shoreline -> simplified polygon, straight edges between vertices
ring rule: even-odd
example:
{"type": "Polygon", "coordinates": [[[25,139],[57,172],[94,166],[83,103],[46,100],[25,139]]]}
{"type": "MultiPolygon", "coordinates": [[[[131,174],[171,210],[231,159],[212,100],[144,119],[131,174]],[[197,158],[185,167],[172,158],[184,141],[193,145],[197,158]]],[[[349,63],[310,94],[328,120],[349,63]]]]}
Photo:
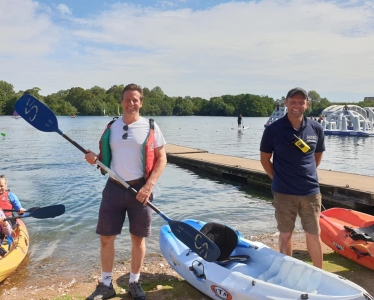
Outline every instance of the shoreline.
{"type": "MultiPolygon", "coordinates": [[[[27,258],[16,271],[6,280],[0,284],[0,298],[4,297],[8,300],[24,299],[37,300],[60,299],[63,295],[65,299],[83,299],[93,292],[97,281],[101,278],[101,272],[99,269],[90,274],[79,273],[73,275],[68,273],[39,276],[34,277],[22,273],[27,267],[28,262],[27,258]]],[[[149,253],[146,257],[141,277],[143,282],[143,286],[147,293],[147,299],[151,300],[162,299],[171,299],[171,293],[178,291],[178,300],[200,300],[206,296],[190,285],[172,269],[160,253],[149,253]],[[170,283],[172,287],[167,287],[170,283]]],[[[335,265],[335,271],[332,272],[348,279],[363,287],[369,294],[374,295],[374,288],[372,285],[372,279],[374,275],[374,271],[365,268],[337,254],[327,246],[323,244],[324,262],[324,270],[326,264],[331,264],[335,265]]],[[[130,260],[122,262],[116,262],[113,272],[113,283],[118,295],[114,299],[132,299],[126,292],[129,276],[130,264],[130,260]]],[[[294,257],[304,261],[310,262],[309,254],[306,250],[305,238],[303,233],[297,232],[293,236],[294,253],[294,257]]],[[[253,240],[259,241],[264,243],[273,249],[277,249],[277,234],[272,236],[250,237],[253,240]]]]}

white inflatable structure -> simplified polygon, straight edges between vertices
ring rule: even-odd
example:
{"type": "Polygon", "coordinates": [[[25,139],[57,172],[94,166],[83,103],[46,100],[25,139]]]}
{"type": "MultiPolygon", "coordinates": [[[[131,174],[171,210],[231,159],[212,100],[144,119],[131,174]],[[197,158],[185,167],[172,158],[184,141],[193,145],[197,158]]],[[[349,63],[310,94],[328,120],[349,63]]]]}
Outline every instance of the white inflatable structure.
{"type": "Polygon", "coordinates": [[[322,122],[322,127],[323,125],[325,135],[353,136],[360,136],[365,137],[374,136],[373,122],[374,122],[374,108],[364,108],[354,105],[348,105],[346,110],[343,105],[334,105],[330,106],[323,110],[322,115],[325,118],[322,122]]]}
{"type": "Polygon", "coordinates": [[[270,125],[276,121],[281,118],[285,115],[286,115],[287,111],[287,107],[286,107],[283,105],[280,106],[276,108],[275,109],[264,126],[265,127],[269,126],[270,125]]]}

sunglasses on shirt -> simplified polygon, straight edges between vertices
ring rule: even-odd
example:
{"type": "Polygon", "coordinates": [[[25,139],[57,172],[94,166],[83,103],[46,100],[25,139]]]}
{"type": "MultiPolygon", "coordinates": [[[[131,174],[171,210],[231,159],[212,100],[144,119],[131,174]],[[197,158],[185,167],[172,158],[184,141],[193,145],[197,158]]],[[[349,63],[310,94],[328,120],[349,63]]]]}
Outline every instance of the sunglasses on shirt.
{"type": "Polygon", "coordinates": [[[128,138],[128,132],[127,132],[129,127],[128,126],[126,123],[123,127],[123,130],[126,132],[122,135],[122,139],[125,140],[128,138]]]}

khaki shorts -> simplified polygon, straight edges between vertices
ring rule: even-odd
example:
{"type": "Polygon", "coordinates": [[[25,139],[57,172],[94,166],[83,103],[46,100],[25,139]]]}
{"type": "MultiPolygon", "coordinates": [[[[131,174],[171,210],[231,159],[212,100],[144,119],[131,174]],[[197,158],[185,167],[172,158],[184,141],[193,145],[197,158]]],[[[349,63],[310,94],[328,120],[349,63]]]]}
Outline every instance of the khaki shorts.
{"type": "Polygon", "coordinates": [[[274,199],[273,205],[275,209],[275,217],[277,221],[277,227],[280,232],[293,232],[297,215],[300,216],[302,227],[305,232],[316,235],[320,234],[320,230],[319,221],[321,209],[321,194],[319,194],[304,196],[291,195],[283,194],[272,191],[274,199]]]}

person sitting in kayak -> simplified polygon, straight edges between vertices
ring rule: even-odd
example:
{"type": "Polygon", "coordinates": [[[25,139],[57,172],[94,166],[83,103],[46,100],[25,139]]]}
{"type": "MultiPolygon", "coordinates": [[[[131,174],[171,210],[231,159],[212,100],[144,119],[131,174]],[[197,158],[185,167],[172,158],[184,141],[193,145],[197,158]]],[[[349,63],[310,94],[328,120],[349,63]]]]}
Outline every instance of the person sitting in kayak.
{"type": "MultiPolygon", "coordinates": [[[[18,213],[22,215],[25,211],[25,210],[22,206],[17,196],[9,190],[7,188],[7,179],[5,175],[0,175],[0,208],[3,210],[14,210],[18,211],[18,213]]],[[[8,217],[13,216],[12,212],[9,212],[5,211],[5,215],[8,217]]],[[[15,227],[16,223],[16,220],[11,220],[13,221],[10,221],[12,227],[15,227]]]]}
{"type": "MultiPolygon", "coordinates": [[[[6,217],[3,211],[0,208],[0,245],[1,245],[5,237],[11,236],[12,232],[12,229],[8,221],[5,221],[6,217]]],[[[0,253],[0,257],[4,256],[7,252],[5,249],[0,246],[0,253]]]]}

